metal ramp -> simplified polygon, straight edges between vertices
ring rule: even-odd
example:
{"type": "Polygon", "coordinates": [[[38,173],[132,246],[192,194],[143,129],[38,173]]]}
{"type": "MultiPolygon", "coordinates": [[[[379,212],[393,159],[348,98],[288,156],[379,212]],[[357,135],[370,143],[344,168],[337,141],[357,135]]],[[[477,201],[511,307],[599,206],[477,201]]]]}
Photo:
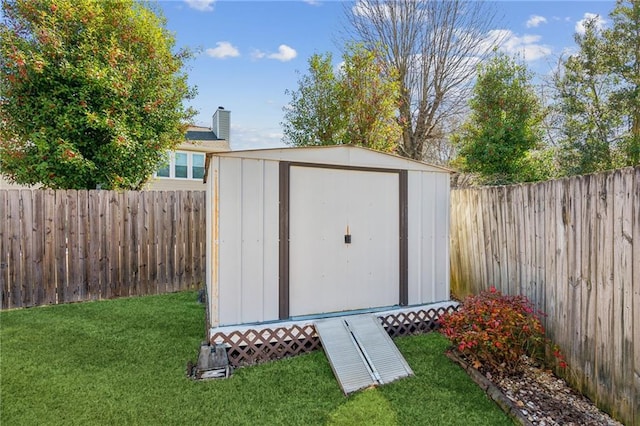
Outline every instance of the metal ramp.
{"type": "Polygon", "coordinates": [[[319,320],[314,323],[315,327],[333,371],[344,393],[348,394],[367,387],[389,383],[400,378],[413,375],[413,372],[375,315],[370,314],[319,320]]]}

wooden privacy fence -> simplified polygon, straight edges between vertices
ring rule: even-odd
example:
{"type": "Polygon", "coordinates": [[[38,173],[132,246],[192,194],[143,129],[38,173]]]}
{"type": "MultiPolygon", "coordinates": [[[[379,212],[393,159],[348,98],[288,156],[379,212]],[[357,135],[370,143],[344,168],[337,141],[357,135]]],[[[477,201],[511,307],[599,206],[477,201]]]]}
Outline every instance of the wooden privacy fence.
{"type": "Polygon", "coordinates": [[[451,191],[451,284],[453,293],[462,296],[494,286],[504,293],[525,295],[547,315],[544,321],[549,335],[566,352],[569,368],[565,376],[572,384],[606,410],[626,424],[640,425],[640,166],[611,172],[533,184],[458,190],[451,191]]]}
{"type": "Polygon", "coordinates": [[[205,191],[129,191],[123,192],[92,190],[0,190],[0,285],[2,309],[168,292],[199,287],[204,282],[205,234],[205,191]]]}

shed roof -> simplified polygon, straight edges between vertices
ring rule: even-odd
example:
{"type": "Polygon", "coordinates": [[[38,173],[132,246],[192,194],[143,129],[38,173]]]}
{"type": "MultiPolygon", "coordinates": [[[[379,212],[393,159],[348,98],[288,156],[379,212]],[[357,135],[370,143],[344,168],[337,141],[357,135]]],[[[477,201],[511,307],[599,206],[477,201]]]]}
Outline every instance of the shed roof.
{"type": "Polygon", "coordinates": [[[330,146],[295,147],[233,151],[209,154],[213,156],[270,160],[333,165],[341,166],[360,167],[388,168],[408,170],[425,171],[440,173],[452,173],[448,169],[388,153],[384,153],[363,147],[351,145],[332,145],[330,146]]]}

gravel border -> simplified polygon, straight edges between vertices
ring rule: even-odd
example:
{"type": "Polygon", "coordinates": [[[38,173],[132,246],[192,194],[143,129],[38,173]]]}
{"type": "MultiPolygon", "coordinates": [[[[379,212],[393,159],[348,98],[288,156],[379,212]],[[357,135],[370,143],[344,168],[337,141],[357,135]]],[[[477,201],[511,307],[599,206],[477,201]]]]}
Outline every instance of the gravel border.
{"type": "Polygon", "coordinates": [[[444,354],[450,359],[462,367],[476,384],[487,393],[490,398],[495,401],[506,414],[523,426],[534,426],[532,422],[528,420],[508,397],[491,381],[484,376],[455,353],[451,351],[448,351],[444,354]]]}
{"type": "Polygon", "coordinates": [[[613,419],[606,413],[598,409],[593,402],[573,389],[562,379],[556,377],[551,371],[541,368],[527,358],[523,359],[524,369],[521,375],[515,376],[505,376],[501,378],[493,378],[487,371],[486,375],[470,365],[453,347],[445,353],[447,357],[462,367],[467,373],[503,410],[508,415],[519,424],[529,426],[623,426],[620,422],[613,419]]]}

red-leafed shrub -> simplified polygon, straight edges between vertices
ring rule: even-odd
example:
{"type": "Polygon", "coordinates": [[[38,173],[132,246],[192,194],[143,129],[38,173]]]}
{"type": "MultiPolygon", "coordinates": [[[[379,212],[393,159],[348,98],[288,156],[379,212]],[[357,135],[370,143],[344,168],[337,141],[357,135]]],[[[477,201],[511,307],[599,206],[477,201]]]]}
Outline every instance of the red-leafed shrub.
{"type": "MultiPolygon", "coordinates": [[[[488,368],[510,374],[517,373],[521,368],[523,354],[542,361],[548,342],[540,318],[541,312],[536,311],[528,299],[522,296],[511,296],[503,295],[493,287],[491,289],[476,296],[467,297],[456,312],[448,313],[439,318],[440,331],[454,344],[456,348],[476,366],[484,365],[488,368]]],[[[564,359],[558,348],[554,346],[553,355],[558,359],[560,368],[566,366],[564,359]]]]}

